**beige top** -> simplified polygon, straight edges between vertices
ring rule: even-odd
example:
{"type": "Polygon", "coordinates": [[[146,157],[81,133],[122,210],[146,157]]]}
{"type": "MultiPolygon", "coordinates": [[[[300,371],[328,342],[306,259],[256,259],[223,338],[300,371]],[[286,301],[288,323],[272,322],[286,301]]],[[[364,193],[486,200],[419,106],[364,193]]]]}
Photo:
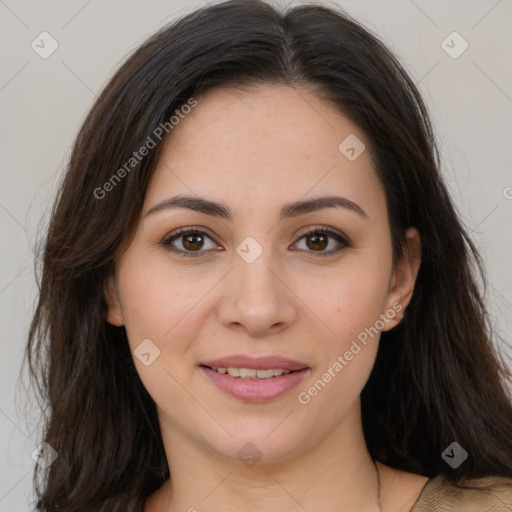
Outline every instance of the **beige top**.
{"type": "Polygon", "coordinates": [[[427,482],[410,512],[512,512],[512,479],[504,477],[491,476],[478,479],[467,480],[464,484],[454,485],[447,481],[444,475],[438,475],[427,482]],[[462,485],[473,488],[470,489],[459,487],[462,485]]]}

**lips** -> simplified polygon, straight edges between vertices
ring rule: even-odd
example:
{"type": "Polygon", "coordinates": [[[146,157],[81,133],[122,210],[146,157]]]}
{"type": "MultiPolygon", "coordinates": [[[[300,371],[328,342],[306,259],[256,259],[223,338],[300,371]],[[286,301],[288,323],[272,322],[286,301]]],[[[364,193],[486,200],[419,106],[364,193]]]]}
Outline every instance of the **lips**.
{"type": "Polygon", "coordinates": [[[276,355],[261,357],[253,357],[239,354],[211,360],[202,361],[198,366],[204,366],[212,368],[217,368],[221,367],[226,368],[230,367],[235,368],[260,369],[266,370],[275,369],[280,369],[292,371],[296,371],[309,368],[309,367],[306,363],[276,355]]]}
{"type": "Polygon", "coordinates": [[[264,380],[254,379],[243,379],[237,378],[228,374],[222,374],[214,371],[206,366],[200,366],[200,369],[210,382],[217,388],[225,394],[240,401],[252,403],[260,403],[272,401],[288,393],[294,388],[298,386],[310,373],[310,369],[305,369],[290,371],[290,373],[264,380]]]}
{"type": "Polygon", "coordinates": [[[203,361],[198,365],[203,374],[220,390],[226,394],[241,401],[257,403],[272,401],[289,392],[312,373],[307,363],[277,355],[261,357],[254,357],[246,355],[238,354],[215,359],[203,361]],[[288,373],[270,378],[241,378],[229,374],[231,369],[242,369],[265,370],[286,370],[288,373]],[[228,369],[228,373],[217,372],[213,368],[221,368],[228,369]]]}

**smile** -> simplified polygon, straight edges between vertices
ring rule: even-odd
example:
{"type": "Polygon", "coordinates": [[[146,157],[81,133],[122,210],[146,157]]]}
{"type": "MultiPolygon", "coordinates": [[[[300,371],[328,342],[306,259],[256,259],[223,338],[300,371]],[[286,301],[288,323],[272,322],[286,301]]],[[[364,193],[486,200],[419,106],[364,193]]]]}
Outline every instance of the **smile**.
{"type": "Polygon", "coordinates": [[[311,373],[310,368],[305,368],[298,370],[266,369],[254,369],[227,367],[211,367],[200,365],[200,369],[210,382],[214,384],[217,389],[230,396],[239,400],[246,402],[258,403],[265,402],[275,399],[284,395],[297,386],[305,377],[311,373]]]}
{"type": "Polygon", "coordinates": [[[222,367],[212,367],[210,368],[218,373],[225,374],[226,373],[236,378],[247,379],[267,379],[282,376],[280,375],[291,373],[291,370],[277,369],[250,369],[246,368],[222,367]]]}

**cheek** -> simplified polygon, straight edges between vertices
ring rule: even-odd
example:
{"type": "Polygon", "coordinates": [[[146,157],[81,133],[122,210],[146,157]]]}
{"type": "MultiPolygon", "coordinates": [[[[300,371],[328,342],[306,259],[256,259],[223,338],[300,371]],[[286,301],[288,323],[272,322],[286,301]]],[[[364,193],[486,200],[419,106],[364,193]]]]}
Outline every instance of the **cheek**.
{"type": "Polygon", "coordinates": [[[144,261],[145,265],[137,265],[135,258],[119,263],[119,280],[122,299],[124,323],[135,366],[144,386],[160,408],[167,409],[170,396],[185,408],[187,396],[179,383],[187,381],[189,369],[194,365],[194,361],[187,361],[188,349],[195,337],[201,322],[197,315],[202,311],[198,307],[198,301],[205,292],[196,288],[205,284],[198,279],[196,285],[181,278],[160,263],[143,258],[136,261],[144,261]],[[144,354],[150,354],[144,362],[144,354]]]}
{"type": "Polygon", "coordinates": [[[318,282],[315,293],[309,295],[311,308],[328,328],[335,345],[339,348],[348,343],[361,332],[374,325],[385,307],[388,290],[388,273],[377,266],[363,265],[359,271],[348,265],[335,275],[331,275],[328,280],[318,282]]]}
{"type": "MultiPolygon", "coordinates": [[[[149,339],[157,346],[160,352],[156,366],[172,369],[183,375],[186,369],[195,366],[195,360],[187,360],[194,355],[186,351],[193,343],[210,310],[209,292],[214,288],[219,278],[213,275],[209,277],[204,273],[192,274],[189,270],[185,276],[175,269],[171,269],[160,261],[143,258],[136,261],[144,261],[145,265],[136,265],[135,257],[119,265],[119,280],[123,285],[120,290],[123,301],[123,316],[132,354],[143,340],[149,339]]],[[[142,372],[144,368],[135,360],[137,366],[142,372]]]]}
{"type": "Polygon", "coordinates": [[[329,328],[318,341],[318,363],[307,387],[302,389],[301,404],[308,404],[306,410],[320,414],[327,409],[332,411],[334,423],[341,421],[358,398],[371,373],[378,348],[380,332],[375,326],[383,310],[386,289],[384,279],[378,280],[375,275],[352,277],[346,276],[344,280],[332,281],[328,291],[317,294],[318,302],[311,308],[319,311],[318,315],[329,328]]]}
{"type": "Polygon", "coordinates": [[[159,268],[150,261],[146,261],[145,265],[135,264],[135,260],[131,258],[119,263],[118,272],[122,302],[123,319],[132,351],[145,339],[150,339],[161,349],[165,333],[170,331],[179,320],[184,317],[187,308],[186,289],[177,282],[165,278],[165,269],[159,268]]]}
{"type": "Polygon", "coordinates": [[[152,335],[159,337],[172,328],[175,323],[185,316],[186,312],[190,307],[189,303],[193,300],[197,293],[186,286],[179,276],[172,276],[168,268],[153,259],[132,257],[119,265],[119,281],[122,285],[121,292],[125,324],[132,330],[144,336],[152,335]],[[142,265],[135,262],[144,261],[142,265]]]}

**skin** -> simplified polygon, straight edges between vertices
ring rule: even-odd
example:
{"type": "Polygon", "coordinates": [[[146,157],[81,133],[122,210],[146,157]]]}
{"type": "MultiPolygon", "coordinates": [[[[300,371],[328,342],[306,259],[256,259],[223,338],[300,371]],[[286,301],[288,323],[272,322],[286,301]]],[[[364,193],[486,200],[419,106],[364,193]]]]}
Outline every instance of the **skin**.
{"type": "MultiPolygon", "coordinates": [[[[408,228],[408,255],[392,266],[391,238],[385,197],[368,150],[351,162],[337,148],[352,133],[367,145],[363,132],[334,107],[302,89],[264,85],[246,89],[217,89],[198,97],[198,105],[173,128],[149,185],[137,230],[107,284],[108,322],[125,326],[132,351],[145,339],[151,339],[161,355],[147,367],[134,357],[139,376],[157,405],[161,430],[172,479],[147,500],[145,512],[190,511],[304,511],[376,511],[377,507],[377,471],[364,442],[360,412],[360,394],[370,375],[378,347],[378,334],[305,406],[298,401],[298,394],[314,384],[363,331],[399,303],[403,309],[382,330],[393,329],[410,301],[420,263],[420,240],[416,229],[408,228]],[[197,365],[202,361],[238,353],[262,356],[278,354],[305,362],[311,369],[304,382],[283,396],[263,403],[247,403],[229,396],[214,386],[197,365]],[[165,209],[145,217],[147,211],[162,200],[178,194],[196,195],[225,204],[234,213],[231,221],[186,209],[165,209]],[[360,205],[367,218],[345,208],[328,208],[279,221],[279,210],[285,203],[329,195],[343,196],[360,205]],[[203,243],[189,244],[183,235],[174,240],[175,250],[208,251],[206,255],[186,258],[173,253],[159,243],[175,229],[192,226],[206,233],[203,243]],[[332,237],[327,247],[302,234],[309,226],[334,228],[350,239],[352,245],[331,256],[320,256],[341,245],[332,237]],[[249,235],[264,249],[256,260],[249,264],[237,254],[236,247],[249,235]],[[262,453],[258,463],[248,468],[236,454],[249,441],[262,453]]],[[[382,511],[410,511],[427,480],[424,476],[405,473],[379,464],[382,511]]]]}

